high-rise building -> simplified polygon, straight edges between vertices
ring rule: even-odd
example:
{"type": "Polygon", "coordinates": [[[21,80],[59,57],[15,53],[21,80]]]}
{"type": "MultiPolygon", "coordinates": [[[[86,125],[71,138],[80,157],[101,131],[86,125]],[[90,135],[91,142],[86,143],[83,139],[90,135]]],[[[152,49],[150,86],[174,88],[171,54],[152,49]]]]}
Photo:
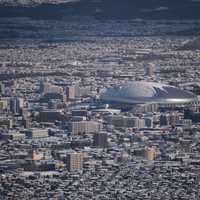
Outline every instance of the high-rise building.
{"type": "Polygon", "coordinates": [[[100,133],[95,133],[93,137],[93,143],[95,147],[105,148],[108,147],[108,134],[105,132],[98,132],[100,133]]]}
{"type": "Polygon", "coordinates": [[[66,89],[66,99],[69,100],[73,100],[75,97],[75,86],[68,86],[66,89]]]}
{"type": "Polygon", "coordinates": [[[95,133],[101,131],[102,127],[102,124],[98,122],[92,121],[75,121],[70,123],[70,127],[69,127],[72,134],[73,135],[78,135],[91,133],[95,133]]]}
{"type": "Polygon", "coordinates": [[[71,153],[67,153],[66,158],[66,163],[67,169],[71,172],[75,171],[79,171],[82,170],[83,166],[83,154],[81,153],[73,152],[69,152],[71,153]]]}
{"type": "Polygon", "coordinates": [[[23,106],[23,99],[16,97],[12,98],[10,100],[10,111],[14,114],[20,114],[21,110],[21,109],[23,106]]]}

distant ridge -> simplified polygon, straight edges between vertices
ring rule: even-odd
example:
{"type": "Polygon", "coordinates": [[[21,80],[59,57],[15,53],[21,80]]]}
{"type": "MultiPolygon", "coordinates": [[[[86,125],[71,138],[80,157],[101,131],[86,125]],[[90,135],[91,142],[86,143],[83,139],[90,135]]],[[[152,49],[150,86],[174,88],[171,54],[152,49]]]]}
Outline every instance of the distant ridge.
{"type": "Polygon", "coordinates": [[[0,5],[15,6],[32,6],[42,4],[55,4],[66,3],[73,2],[82,1],[80,0],[1,0],[0,3],[0,5]]]}
{"type": "Polygon", "coordinates": [[[58,1],[54,0],[53,3],[42,3],[42,0],[40,4],[30,0],[32,3],[24,5],[17,4],[9,5],[0,4],[0,17],[27,17],[47,19],[60,19],[63,17],[71,15],[83,16],[93,16],[99,19],[130,19],[134,18],[153,19],[175,19],[179,20],[184,19],[200,19],[200,1],[184,0],[82,0],[78,1],[74,0],[67,1],[67,0],[58,1]],[[63,2],[57,4],[55,2],[63,2]]]}
{"type": "Polygon", "coordinates": [[[192,40],[187,41],[179,48],[182,50],[200,50],[200,36],[192,40]]]}

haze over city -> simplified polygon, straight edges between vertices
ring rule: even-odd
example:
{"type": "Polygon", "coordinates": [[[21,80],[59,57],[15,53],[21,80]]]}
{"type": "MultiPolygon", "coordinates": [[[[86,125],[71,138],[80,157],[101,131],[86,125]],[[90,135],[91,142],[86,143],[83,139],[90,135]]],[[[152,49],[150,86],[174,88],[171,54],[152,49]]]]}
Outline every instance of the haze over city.
{"type": "Polygon", "coordinates": [[[200,102],[200,1],[185,0],[50,0],[1,0],[0,5],[0,200],[73,200],[77,199],[108,200],[196,200],[200,199],[200,156],[200,102]]]}

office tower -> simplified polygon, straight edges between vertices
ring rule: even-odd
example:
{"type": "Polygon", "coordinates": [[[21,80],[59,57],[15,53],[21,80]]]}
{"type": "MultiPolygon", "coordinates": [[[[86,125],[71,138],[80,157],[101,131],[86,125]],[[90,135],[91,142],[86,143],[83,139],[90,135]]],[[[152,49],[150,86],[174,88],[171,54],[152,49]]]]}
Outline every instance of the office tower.
{"type": "Polygon", "coordinates": [[[104,148],[108,147],[108,134],[105,132],[98,132],[100,133],[95,133],[93,137],[93,143],[95,147],[104,148]]]}
{"type": "Polygon", "coordinates": [[[79,122],[75,121],[77,122],[72,122],[70,123],[70,127],[69,127],[72,134],[73,135],[79,135],[84,134],[93,133],[101,131],[102,127],[102,124],[94,121],[77,121],[79,122]]]}
{"type": "Polygon", "coordinates": [[[69,152],[71,153],[67,153],[66,158],[66,163],[67,169],[71,172],[75,171],[79,171],[82,170],[83,166],[83,154],[81,153],[73,152],[69,152]]]}
{"type": "Polygon", "coordinates": [[[10,101],[10,111],[14,114],[20,114],[21,110],[21,109],[23,106],[23,99],[22,99],[15,97],[13,98],[11,98],[10,101]]]}

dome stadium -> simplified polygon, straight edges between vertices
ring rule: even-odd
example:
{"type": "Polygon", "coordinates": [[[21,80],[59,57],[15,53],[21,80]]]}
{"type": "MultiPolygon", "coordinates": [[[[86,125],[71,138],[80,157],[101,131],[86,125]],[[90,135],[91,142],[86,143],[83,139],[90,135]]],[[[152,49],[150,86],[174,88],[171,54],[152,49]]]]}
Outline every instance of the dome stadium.
{"type": "Polygon", "coordinates": [[[109,88],[106,91],[102,93],[100,98],[104,102],[122,104],[143,104],[148,103],[169,104],[185,104],[195,102],[197,101],[197,96],[194,94],[190,92],[168,85],[153,82],[135,81],[136,82],[131,82],[126,84],[109,88]]]}

